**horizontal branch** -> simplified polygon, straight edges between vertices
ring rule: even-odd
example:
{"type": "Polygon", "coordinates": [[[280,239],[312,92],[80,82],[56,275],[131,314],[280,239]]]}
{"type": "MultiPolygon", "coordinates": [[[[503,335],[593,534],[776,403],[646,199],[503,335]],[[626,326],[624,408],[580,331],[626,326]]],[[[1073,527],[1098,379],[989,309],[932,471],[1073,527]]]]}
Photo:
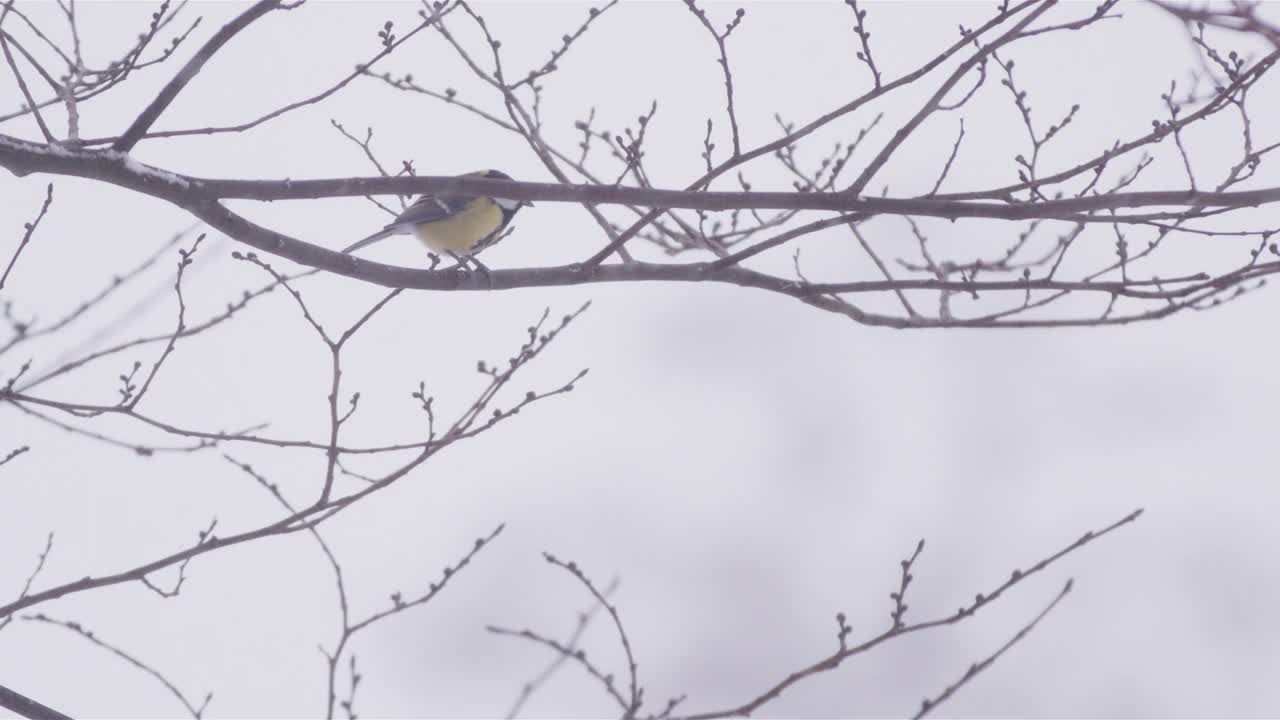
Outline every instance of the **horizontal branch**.
{"type": "MultiPolygon", "coordinates": [[[[344,178],[297,180],[234,180],[199,178],[149,166],[114,151],[75,149],[39,144],[0,134],[0,165],[19,176],[40,172],[96,179],[161,197],[184,207],[197,200],[247,199],[265,201],[375,195],[430,193],[462,195],[485,195],[516,200],[586,204],[614,204],[709,211],[743,209],[820,210],[948,218],[984,218],[1009,220],[1050,219],[1108,222],[1125,221],[1124,216],[1091,218],[1081,213],[1158,207],[1239,208],[1280,202],[1280,187],[1228,192],[1194,191],[1123,192],[1031,202],[986,202],[924,197],[918,198],[864,197],[842,192],[725,192],[691,191],[605,185],[514,182],[474,177],[440,176],[344,178]]],[[[1154,220],[1162,217],[1156,214],[1130,220],[1154,220]]]]}
{"type": "MultiPolygon", "coordinates": [[[[958,284],[929,280],[907,286],[900,279],[818,286],[741,267],[710,262],[678,264],[637,262],[607,265],[576,263],[561,266],[495,270],[487,273],[468,273],[386,265],[343,254],[259,225],[225,207],[217,193],[233,186],[257,188],[270,197],[300,197],[422,190],[584,202],[668,203],[699,208],[732,199],[741,204],[768,207],[771,200],[793,207],[816,209],[862,208],[869,214],[930,214],[943,217],[1045,217],[1047,208],[1094,208],[1112,203],[1147,204],[1184,202],[1196,208],[1251,205],[1280,200],[1280,188],[1245,192],[1165,192],[1116,194],[1036,203],[1002,205],[954,200],[865,198],[829,193],[721,193],[662,191],[648,189],[492,181],[453,177],[385,178],[307,181],[221,181],[192,178],[145,165],[119,152],[45,146],[0,135],[0,165],[20,174],[43,172],[95,179],[171,202],[229,237],[248,246],[317,269],[392,288],[482,291],[609,282],[715,282],[779,293],[826,310],[849,315],[862,324],[894,327],[1039,325],[1044,321],[986,317],[934,321],[869,314],[853,309],[830,294],[909,289],[973,292],[983,290],[1045,290],[1061,292],[1094,288],[1086,283],[1064,284],[1045,277],[995,283],[989,287],[966,280],[958,284]]],[[[1196,293],[1218,289],[1246,277],[1226,276],[1214,279],[1182,278],[1151,292],[1151,297],[1168,299],[1168,305],[1143,314],[1066,322],[1054,319],[1054,324],[1115,324],[1155,319],[1184,307],[1174,298],[1194,298],[1196,293]]],[[[1148,290],[1125,286],[1127,279],[1119,285],[1098,283],[1097,291],[1143,298],[1148,290]]],[[[1077,222],[1117,222],[1119,215],[1067,215],[1077,222]]],[[[1269,273],[1272,267],[1253,266],[1250,271],[1269,273]]]]}
{"type": "MultiPolygon", "coordinates": [[[[1081,220],[1077,213],[1156,207],[1238,208],[1280,202],[1280,187],[1230,192],[1187,191],[1153,191],[1118,193],[1026,203],[973,202],[927,198],[868,197],[838,192],[731,192],[689,191],[605,185],[518,182],[445,176],[417,176],[265,181],[249,181],[189,179],[214,196],[224,199],[278,200],[389,194],[438,193],[464,195],[485,195],[516,200],[597,204],[613,204],[712,211],[743,209],[814,210],[954,218],[986,218],[1012,220],[1045,219],[1081,220]]],[[[1115,222],[1109,216],[1098,221],[1115,222]]]]}

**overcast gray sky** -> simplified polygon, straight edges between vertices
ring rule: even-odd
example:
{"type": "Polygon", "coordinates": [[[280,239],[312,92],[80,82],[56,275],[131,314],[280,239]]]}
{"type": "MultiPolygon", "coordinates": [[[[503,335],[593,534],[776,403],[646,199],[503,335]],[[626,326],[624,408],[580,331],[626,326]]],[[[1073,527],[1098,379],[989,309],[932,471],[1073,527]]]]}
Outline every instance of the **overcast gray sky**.
{"type": "MultiPolygon", "coordinates": [[[[908,715],[1023,626],[1072,577],[1076,590],[1023,642],[946,705],[943,716],[1268,716],[1280,709],[1275,447],[1276,339],[1273,290],[1157,323],[1107,329],[900,331],[868,328],[764,292],[718,286],[658,283],[459,294],[418,292],[396,299],[353,344],[344,381],[363,394],[352,441],[414,439],[422,420],[410,394],[423,379],[444,408],[458,408],[481,384],[475,361],[508,358],[545,306],[557,317],[590,299],[593,305],[513,390],[554,386],[585,366],[592,372],[572,394],[543,401],[485,436],[452,447],[399,484],[324,527],[345,568],[356,616],[385,607],[390,592],[415,593],[500,522],[506,532],[436,600],[357,637],[355,648],[363,674],[356,709],[361,716],[499,716],[551,657],[542,647],[485,633],[486,623],[566,635],[591,598],[570,577],[541,561],[543,550],[578,562],[601,586],[618,577],[617,601],[652,704],[687,692],[690,713],[740,703],[834,648],[836,611],[847,612],[855,641],[884,629],[903,556],[926,537],[910,594],[912,617],[942,615],[1082,534],[1145,507],[1141,521],[1071,556],[964,624],[903,639],[790,690],[763,711],[771,717],[908,715]]],[[[332,575],[312,539],[300,533],[195,559],[180,597],[165,601],[136,584],[76,595],[39,609],[83,624],[149,662],[220,717],[312,717],[324,710],[322,645],[334,643],[339,622],[332,575]]],[[[0,600],[16,595],[51,530],[57,541],[38,587],[119,569],[186,545],[216,515],[221,533],[258,524],[277,511],[270,499],[215,452],[146,458],[64,433],[0,407],[0,453],[22,443],[33,449],[0,471],[0,600]]],[[[134,154],[146,163],[199,176],[261,178],[372,175],[362,155],[328,124],[374,130],[375,149],[392,165],[409,158],[423,175],[497,167],[520,179],[550,180],[526,146],[456,109],[363,78],[325,102],[240,135],[143,142],[134,154]]],[[[551,137],[572,149],[573,123],[595,106],[600,125],[617,130],[659,101],[646,156],[656,185],[680,188],[699,175],[706,118],[723,128],[722,85],[711,39],[679,3],[625,2],[602,19],[546,82],[543,115],[551,137]]],[[[153,415],[218,429],[269,422],[277,435],[319,437],[327,430],[328,354],[287,297],[277,294],[218,331],[180,344],[146,403],[153,415]]],[[[1124,18],[1019,44],[1009,51],[1042,121],[1083,106],[1048,166],[1142,133],[1163,112],[1159,94],[1199,65],[1181,26],[1150,6],[1123,3],[1124,18]]],[[[238,122],[323,88],[377,49],[376,29],[392,18],[402,33],[417,17],[411,3],[317,2],[269,16],[229,44],[161,118],[158,129],[238,122]]],[[[744,145],[775,138],[774,114],[807,121],[868,87],[847,8],[839,3],[754,2],[730,41],[744,145]]],[[[180,209],[95,182],[56,178],[55,203],[2,295],[25,315],[56,316],[192,222],[180,209]]],[[[0,633],[0,682],[76,716],[169,717],[182,710],[152,679],[59,628],[19,621],[0,633]]],[[[887,78],[902,74],[990,15],[992,3],[868,3],[876,59],[887,78]]],[[[968,136],[946,190],[1013,181],[1023,130],[1003,88],[991,83],[965,112],[968,136]]],[[[498,268],[569,263],[603,244],[582,208],[546,202],[520,214],[514,235],[484,258],[498,268]]],[[[334,249],[379,228],[386,216],[360,198],[234,206],[255,221],[334,249]]],[[[586,12],[579,2],[478,3],[513,68],[535,67],[586,12]]],[[[202,247],[187,292],[192,317],[212,314],[266,276],[228,257],[235,245],[213,234],[202,247]]],[[[425,32],[380,66],[499,110],[437,35],[425,32]]],[[[955,138],[955,116],[927,124],[872,184],[903,196],[927,191],[955,138]]],[[[79,5],[89,56],[102,60],[143,26],[154,4],[87,1],[79,5]]],[[[528,716],[602,716],[616,709],[589,677],[568,666],[525,707],[528,716]]],[[[84,135],[117,134],[177,67],[163,64],[84,108],[84,135]]],[[[345,278],[314,277],[299,285],[323,324],[338,329],[362,314],[383,291],[345,278]]],[[[303,503],[324,472],[320,453],[228,446],[303,503]]],[[[868,141],[877,150],[937,80],[843,121],[802,150],[810,160],[886,112],[868,141]]],[[[0,176],[0,258],[38,207],[48,178],[0,176]]],[[[962,257],[1005,246],[1021,226],[936,223],[938,245],[962,257]]],[[[1191,154],[1214,179],[1238,156],[1239,129],[1227,121],[1188,136],[1191,154]]],[[[122,356],[56,388],[59,395],[111,401],[116,377],[136,357],[122,356]]],[[[173,327],[174,299],[167,293],[113,331],[116,339],[173,327]]],[[[1248,242],[1182,238],[1176,248],[1191,262],[1238,262],[1248,242]]],[[[609,623],[597,618],[584,638],[588,654],[622,678],[622,655],[609,623]]],[[[169,260],[100,314],[103,322],[172,282],[169,260]]],[[[205,18],[191,40],[201,42],[245,5],[194,1],[185,12],[205,18]]],[[[852,251],[839,228],[811,239],[816,276],[852,251]]],[[[1180,162],[1166,142],[1142,188],[1183,188],[1180,162]]],[[[905,227],[887,218],[864,229],[892,255],[914,252],[905,227]]],[[[426,265],[422,248],[403,237],[368,252],[386,263],[426,265]]],[[[1274,142],[1275,78],[1257,88],[1259,143],[1274,142]]],[[[757,188],[787,188],[786,172],[769,161],[750,170],[757,188]]],[[[49,365],[73,338],[28,350],[37,368],[49,365]]],[[[56,4],[19,2],[37,22],[58,25],[56,4]]],[[[35,125],[23,119],[0,124],[0,132],[36,139],[35,125]]],[[[1099,231],[1083,253],[1106,258],[1115,241],[1099,231]]],[[[140,438],[138,426],[106,419],[94,428],[140,438]]],[[[1092,5],[1065,2],[1055,18],[1078,18],[1092,5]]],[[[5,110],[18,98],[7,71],[0,83],[5,110]]],[[[712,2],[707,9],[722,23],[738,5],[712,2]]],[[[0,358],[0,378],[11,374],[27,355],[0,358]]],[[[1276,185],[1264,162],[1254,186],[1276,185]]],[[[1222,46],[1257,50],[1237,37],[1222,46]]]]}

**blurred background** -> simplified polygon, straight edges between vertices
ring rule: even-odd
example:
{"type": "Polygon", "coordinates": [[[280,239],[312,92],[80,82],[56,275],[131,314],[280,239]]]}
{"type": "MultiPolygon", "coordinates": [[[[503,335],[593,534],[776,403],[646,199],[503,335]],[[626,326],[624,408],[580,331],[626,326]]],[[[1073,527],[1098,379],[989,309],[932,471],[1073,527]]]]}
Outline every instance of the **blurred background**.
{"type": "MultiPolygon", "coordinates": [[[[543,647],[485,632],[488,623],[566,638],[592,597],[541,552],[572,560],[611,595],[627,628],[651,710],[684,693],[686,713],[736,706],[835,648],[835,612],[846,612],[856,641],[886,629],[901,561],[923,537],[907,619],[943,616],[1083,534],[1145,507],[1141,520],[1072,555],[963,624],[903,638],[794,687],[761,711],[780,718],[908,715],[1021,628],[1073,577],[1076,589],[1033,633],[940,710],[941,716],[1273,716],[1280,707],[1275,442],[1277,338],[1272,290],[1156,323],[1104,329],[896,331],[865,327],[768,293],[723,286],[649,283],[475,293],[406,292],[375,318],[347,352],[343,392],[360,391],[360,409],[344,432],[352,444],[417,440],[422,414],[411,394],[423,380],[445,418],[464,409],[483,384],[475,363],[510,358],[545,306],[555,318],[590,300],[593,306],[513,386],[510,400],[592,370],[572,393],[540,402],[482,437],[452,446],[401,482],[323,526],[344,570],[356,618],[386,607],[390,593],[416,594],[501,522],[506,531],[434,601],[358,635],[353,647],[362,673],[355,712],[366,717],[501,716],[553,656],[543,647]]],[[[0,406],[0,454],[19,444],[32,450],[0,469],[0,598],[15,598],[52,530],[55,545],[36,588],[119,570],[190,544],[214,516],[223,535],[276,517],[279,507],[221,454],[251,463],[299,504],[314,496],[324,476],[322,452],[239,446],[151,458],[72,435],[0,406]]],[[[340,628],[333,576],[312,538],[300,533],[212,553],[192,561],[180,596],[166,601],[135,583],[73,596],[38,609],[82,624],[155,666],[193,698],[212,690],[211,717],[313,717],[324,711],[324,658],[340,628]]],[[[374,175],[364,156],[329,125],[334,118],[358,136],[371,126],[374,149],[390,167],[411,159],[420,174],[450,174],[495,166],[522,180],[550,180],[523,142],[456,108],[363,77],[326,101],[240,134],[142,142],[138,160],[191,175],[263,179],[374,175]]],[[[658,101],[645,158],[658,187],[682,187],[700,174],[706,120],[713,117],[725,157],[722,80],[712,39],[681,3],[626,3],[609,11],[545,80],[542,113],[548,137],[573,150],[576,122],[595,108],[598,126],[618,131],[658,101]]],[[[273,436],[324,437],[330,357],[289,297],[275,292],[217,330],[180,343],[141,407],[155,417],[214,430],[270,422],[273,436]]],[[[1041,162],[1055,168],[1141,133],[1166,112],[1159,95],[1200,65],[1182,26],[1153,6],[1123,3],[1117,19],[1016,44],[1009,52],[1039,123],[1055,122],[1076,102],[1082,110],[1041,162]]],[[[417,19],[414,3],[316,2],[268,16],[225,47],[162,117],[156,129],[236,124],[323,89],[375,53],[384,20],[405,32],[417,19]]],[[[843,3],[750,3],[729,44],[745,147],[776,138],[775,114],[804,123],[870,87],[843,3]]],[[[193,221],[179,209],[99,183],[54,177],[55,201],[2,294],[19,316],[59,317],[193,221]]],[[[60,628],[18,621],[0,633],[1,682],[73,716],[171,717],[183,709],[151,678],[60,628]]],[[[992,15],[992,2],[867,3],[875,59],[887,79],[904,74],[992,15]]],[[[28,359],[45,369],[67,350],[173,329],[173,254],[85,323],[85,330],[0,360],[0,378],[28,359]]],[[[964,111],[967,134],[944,192],[1012,182],[1027,140],[1006,90],[991,81],[964,111]]],[[[604,242],[581,207],[542,202],[519,215],[514,235],[484,256],[490,268],[562,264],[586,257],[604,242]]],[[[383,225],[387,217],[363,198],[237,204],[233,208],[274,229],[335,250],[383,225]]],[[[536,67],[587,14],[580,2],[478,3],[511,68],[536,67]]],[[[437,34],[424,32],[377,66],[499,112],[501,108],[437,34]]],[[[236,244],[211,233],[185,282],[189,318],[205,318],[269,277],[230,255],[236,244]]],[[[955,114],[927,122],[871,185],[899,196],[928,192],[956,137],[955,114]]],[[[885,112],[852,163],[865,162],[937,85],[930,82],[846,118],[799,149],[813,163],[885,112]]],[[[611,700],[577,667],[565,667],[523,707],[524,716],[596,717],[616,712],[611,700]]],[[[96,1],[78,5],[88,57],[107,58],[146,26],[153,4],[96,1]]],[[[83,107],[84,136],[118,134],[178,67],[166,63],[83,107]]],[[[363,314],[385,291],[343,278],[316,275],[297,285],[323,325],[338,331],[363,314]]],[[[928,224],[936,248],[963,259],[1008,246],[1023,225],[970,221],[928,224]]],[[[49,177],[0,177],[0,247],[6,255],[40,205],[49,177]]],[[[1214,183],[1239,156],[1239,121],[1226,115],[1185,137],[1191,156],[1214,183]]],[[[155,358],[158,346],[87,369],[47,390],[53,396],[112,403],[118,374],[155,358]]],[[[806,239],[806,268],[815,279],[865,275],[865,262],[840,228],[806,239]]],[[[1167,268],[1237,263],[1254,240],[1177,237],[1167,268]]],[[[626,666],[610,622],[598,616],[582,638],[589,657],[621,678],[626,666]]],[[[907,227],[891,218],[867,222],[863,232],[888,256],[915,257],[907,227]]],[[[183,11],[204,18],[177,61],[245,6],[201,1],[183,11]]],[[[1181,160],[1167,142],[1138,188],[1184,188],[1181,160]]],[[[381,262],[425,267],[423,249],[405,237],[368,251],[381,262]]],[[[755,189],[788,189],[790,176],[767,157],[747,170],[755,189]]],[[[92,428],[142,442],[163,439],[124,419],[102,418],[92,428]]],[[[1115,253],[1109,229],[1081,236],[1081,262],[1115,253]]],[[[34,21],[61,28],[56,4],[20,3],[34,21]]],[[[1089,14],[1092,4],[1065,3],[1049,17],[1064,21],[1089,14]]],[[[28,118],[0,125],[3,133],[39,137],[28,118]]],[[[476,48],[474,27],[456,13],[449,26],[476,48]]],[[[1274,142],[1274,118],[1257,117],[1258,144],[1274,142]]],[[[706,9],[720,26],[738,5],[712,2],[706,9]]],[[[6,72],[0,86],[7,110],[19,101],[6,72]]],[[[1257,52],[1243,37],[1225,36],[1220,47],[1257,52]]],[[[1250,187],[1275,186],[1265,162],[1250,187]]],[[[354,459],[351,468],[371,473],[386,465],[354,459]]],[[[660,250],[633,243],[638,256],[660,259],[660,250]]],[[[1238,219],[1257,226],[1274,208],[1238,219]]],[[[790,252],[764,262],[786,270],[790,252]]]]}

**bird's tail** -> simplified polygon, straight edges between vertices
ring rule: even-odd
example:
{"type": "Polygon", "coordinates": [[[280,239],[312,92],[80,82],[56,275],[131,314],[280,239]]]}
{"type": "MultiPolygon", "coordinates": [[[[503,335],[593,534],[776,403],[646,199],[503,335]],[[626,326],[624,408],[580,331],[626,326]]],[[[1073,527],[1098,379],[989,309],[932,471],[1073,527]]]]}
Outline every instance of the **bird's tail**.
{"type": "Polygon", "coordinates": [[[343,253],[349,253],[367,246],[398,233],[402,230],[396,225],[390,225],[373,234],[354,243],[341,251],[343,253]]]}

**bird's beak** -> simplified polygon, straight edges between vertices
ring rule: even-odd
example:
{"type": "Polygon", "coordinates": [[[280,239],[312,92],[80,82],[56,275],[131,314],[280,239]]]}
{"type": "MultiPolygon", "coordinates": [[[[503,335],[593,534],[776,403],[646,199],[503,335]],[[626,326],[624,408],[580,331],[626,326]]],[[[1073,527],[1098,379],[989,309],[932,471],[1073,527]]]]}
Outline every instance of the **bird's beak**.
{"type": "Polygon", "coordinates": [[[523,206],[532,207],[534,206],[534,203],[530,201],[523,201],[522,204],[523,206]]]}

